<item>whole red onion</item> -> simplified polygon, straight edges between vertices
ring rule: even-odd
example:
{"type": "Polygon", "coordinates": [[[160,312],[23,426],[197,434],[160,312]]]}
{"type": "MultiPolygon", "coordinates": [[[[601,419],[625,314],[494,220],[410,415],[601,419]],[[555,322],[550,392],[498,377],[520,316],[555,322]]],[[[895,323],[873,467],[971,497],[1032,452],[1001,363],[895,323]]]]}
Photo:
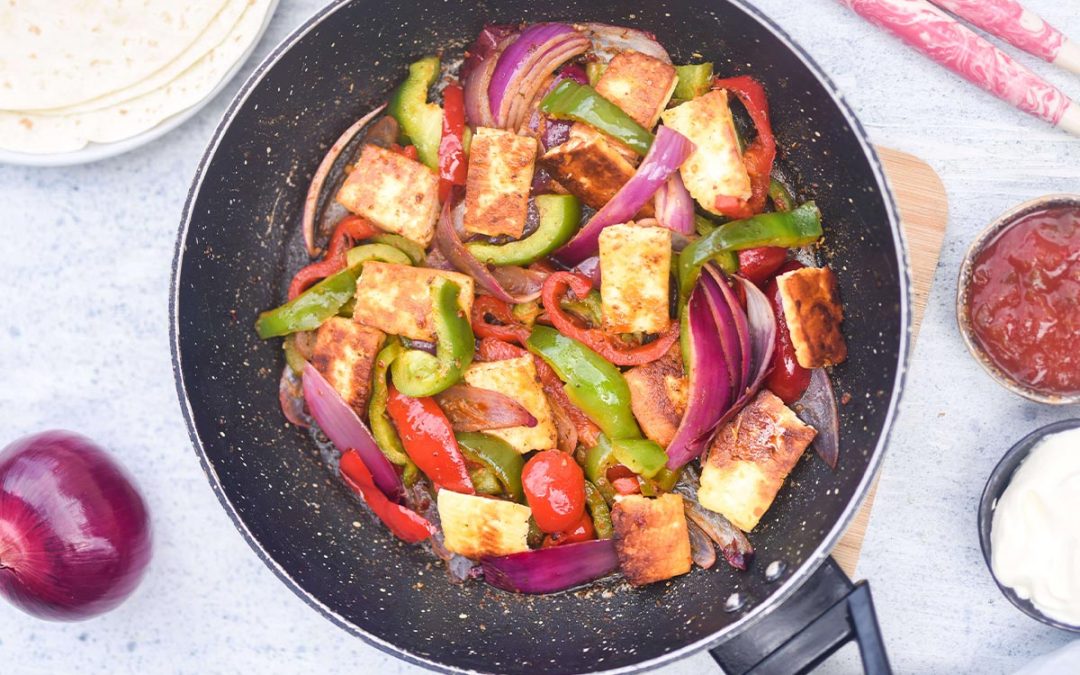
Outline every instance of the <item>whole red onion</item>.
{"type": "Polygon", "coordinates": [[[114,609],[136,589],[151,555],[151,536],[148,512],[144,502],[125,470],[91,440],[66,431],[49,431],[15,441],[0,453],[0,593],[21,609],[40,618],[56,620],[80,620],[114,609]]]}

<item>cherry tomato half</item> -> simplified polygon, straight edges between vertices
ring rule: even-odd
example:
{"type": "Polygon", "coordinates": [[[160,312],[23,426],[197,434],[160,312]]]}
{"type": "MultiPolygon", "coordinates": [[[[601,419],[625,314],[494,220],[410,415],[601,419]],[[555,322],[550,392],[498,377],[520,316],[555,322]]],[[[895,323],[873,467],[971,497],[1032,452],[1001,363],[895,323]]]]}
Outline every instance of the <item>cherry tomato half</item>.
{"type": "Polygon", "coordinates": [[[593,524],[591,516],[586,512],[575,527],[570,530],[563,532],[556,532],[545,537],[543,541],[542,547],[545,548],[566,544],[591,540],[596,538],[595,530],[593,524]]]}
{"type": "Polygon", "coordinates": [[[525,465],[522,472],[522,481],[526,499],[539,528],[548,533],[556,533],[576,527],[585,512],[584,473],[569,454],[556,450],[545,450],[534,455],[525,465]]]}
{"type": "Polygon", "coordinates": [[[782,247],[760,247],[738,251],[739,269],[739,274],[756,285],[760,286],[772,276],[784,263],[787,258],[787,249],[782,247]]]}
{"type": "MultiPolygon", "coordinates": [[[[798,363],[783,310],[782,300],[779,295],[778,285],[774,277],[764,292],[771,301],[777,321],[777,331],[771,369],[763,384],[785,403],[790,405],[799,400],[809,385],[811,372],[798,363]]],[[[796,261],[791,261],[778,270],[781,274],[804,267],[796,261]]]]}

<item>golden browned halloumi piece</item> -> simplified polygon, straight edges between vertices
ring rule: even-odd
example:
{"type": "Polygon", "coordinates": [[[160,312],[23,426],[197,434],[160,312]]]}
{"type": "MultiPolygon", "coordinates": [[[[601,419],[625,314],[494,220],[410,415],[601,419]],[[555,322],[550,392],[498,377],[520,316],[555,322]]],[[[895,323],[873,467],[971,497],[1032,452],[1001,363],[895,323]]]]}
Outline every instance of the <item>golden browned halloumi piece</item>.
{"type": "Polygon", "coordinates": [[[506,555],[528,550],[527,540],[531,511],[529,507],[512,502],[454,492],[448,489],[440,489],[437,498],[437,505],[446,546],[451,551],[470,558],[506,555]]]}
{"type": "Polygon", "coordinates": [[[629,369],[624,375],[630,391],[632,411],[646,437],[666,448],[674,437],[686,408],[687,386],[679,345],[675,344],[665,355],[658,360],[629,369]]]}
{"type": "MultiPolygon", "coordinates": [[[[636,170],[633,164],[602,134],[583,124],[575,124],[571,129],[568,141],[548,150],[541,158],[540,162],[557,182],[592,208],[598,209],[605,205],[634,174],[636,170]]],[[[637,215],[641,217],[650,217],[655,213],[650,200],[637,215]]]]}
{"type": "Polygon", "coordinates": [[[477,362],[470,365],[462,375],[466,383],[475,387],[493,390],[512,398],[532,414],[538,420],[534,427],[512,427],[485,431],[489,434],[501,438],[522,454],[533,450],[557,448],[557,432],[551,407],[543,391],[532,356],[527,354],[516,358],[485,362],[477,362]]]}
{"type": "Polygon", "coordinates": [[[359,323],[379,329],[388,334],[402,336],[412,339],[430,341],[436,340],[431,293],[431,288],[437,279],[446,278],[459,285],[459,303],[465,316],[469,318],[474,294],[474,280],[467,275],[447,271],[372,261],[364,263],[363,270],[357,282],[356,301],[353,318],[359,323]]]}
{"type": "Polygon", "coordinates": [[[386,149],[370,144],[364,146],[354,168],[348,175],[337,196],[337,201],[350,211],[366,218],[382,229],[402,236],[426,247],[433,240],[435,224],[439,215],[438,176],[423,164],[386,149]]]}
{"type": "Polygon", "coordinates": [[[608,226],[599,234],[599,254],[602,277],[601,294],[604,329],[610,333],[660,333],[670,326],[670,311],[669,282],[671,270],[671,231],[662,227],[637,225],[633,223],[608,226]]]}
{"type": "Polygon", "coordinates": [[[843,318],[836,277],[829,267],[821,268],[801,268],[776,277],[784,311],[784,315],[799,364],[810,369],[841,363],[847,358],[846,343],[840,328],[843,318]]]}
{"type": "Polygon", "coordinates": [[[611,511],[615,543],[621,570],[632,585],[643,585],[666,579],[689,572],[691,568],[691,551],[682,497],[674,493],[668,493],[654,499],[638,495],[619,496],[611,511]]]}
{"type": "Polygon", "coordinates": [[[595,90],[602,96],[615,104],[643,127],[651,130],[656,124],[672,95],[677,82],[676,70],[672,65],[636,51],[628,50],[619,53],[611,60],[596,85],[595,90]]]}
{"type": "Polygon", "coordinates": [[[470,148],[463,226],[466,231],[490,236],[507,235],[518,238],[522,235],[527,215],[528,202],[537,152],[536,139],[500,129],[479,127],[474,135],[470,148]]]}
{"type": "Polygon", "coordinates": [[[661,117],[665,125],[686,137],[697,146],[680,168],[682,178],[689,192],[703,209],[718,215],[722,215],[716,206],[716,199],[720,197],[728,199],[748,199],[751,195],[750,180],[741,155],[726,90],[715,90],[662,112],[661,117]]]}
{"type": "Polygon", "coordinates": [[[359,415],[366,418],[373,363],[385,337],[381,330],[359,324],[348,318],[332,317],[323,323],[318,329],[311,362],[327,381],[359,415]]]}
{"type": "Polygon", "coordinates": [[[776,396],[768,390],[763,390],[719,431],[710,448],[702,470],[698,499],[702,505],[725,516],[740,529],[749,532],[754,528],[773,502],[784,481],[816,434],[816,429],[805,424],[776,396]]]}

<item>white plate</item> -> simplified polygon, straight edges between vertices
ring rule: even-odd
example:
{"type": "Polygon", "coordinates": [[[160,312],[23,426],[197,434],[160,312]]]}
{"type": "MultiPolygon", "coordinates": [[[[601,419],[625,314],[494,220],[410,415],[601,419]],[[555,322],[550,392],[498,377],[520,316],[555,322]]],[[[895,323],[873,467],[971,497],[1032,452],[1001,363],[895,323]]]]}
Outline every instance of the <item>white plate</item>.
{"type": "Polygon", "coordinates": [[[262,24],[248,47],[210,92],[197,103],[167,118],[152,128],[132,137],[111,143],[91,143],[76,151],[60,153],[24,153],[0,149],[0,163],[7,164],[42,167],[52,167],[76,165],[98,161],[128,152],[153,141],[176,128],[192,117],[215,97],[232,79],[248,59],[265,32],[280,0],[271,0],[262,24]]]}

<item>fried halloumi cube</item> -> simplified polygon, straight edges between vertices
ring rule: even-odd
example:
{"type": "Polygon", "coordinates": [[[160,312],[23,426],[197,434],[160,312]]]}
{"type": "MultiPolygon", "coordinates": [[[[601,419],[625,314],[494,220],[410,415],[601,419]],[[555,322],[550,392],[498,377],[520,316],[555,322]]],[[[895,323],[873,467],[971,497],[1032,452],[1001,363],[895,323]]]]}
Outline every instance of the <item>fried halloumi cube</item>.
{"type": "Polygon", "coordinates": [[[486,497],[462,494],[446,489],[440,489],[437,498],[437,505],[446,547],[451,551],[470,558],[505,555],[529,550],[527,541],[531,511],[526,505],[486,497]]]}
{"type": "Polygon", "coordinates": [[[654,127],[672,95],[677,83],[675,66],[636,51],[629,50],[621,52],[612,58],[595,87],[596,92],[615,104],[645,129],[654,127]]]}
{"type": "Polygon", "coordinates": [[[543,391],[532,356],[527,354],[519,357],[495,361],[473,363],[464,372],[463,377],[467,384],[475,387],[493,390],[511,397],[536,418],[537,424],[533,427],[512,427],[486,431],[485,433],[501,438],[519,452],[524,453],[534,450],[557,448],[557,432],[551,407],[543,391]]]}
{"type": "Polygon", "coordinates": [[[470,148],[463,226],[466,231],[491,236],[504,235],[519,238],[524,230],[537,150],[537,139],[498,129],[479,127],[474,135],[470,148]]]}
{"type": "MultiPolygon", "coordinates": [[[[608,202],[635,173],[635,167],[606,136],[583,124],[576,124],[571,127],[568,141],[548,150],[539,161],[556,181],[572,194],[594,209],[599,209],[608,202]]],[[[655,213],[651,200],[639,212],[639,217],[650,217],[655,213]]]]}
{"type": "Polygon", "coordinates": [[[382,330],[387,334],[403,336],[412,339],[430,341],[436,341],[431,292],[431,288],[437,279],[446,278],[459,285],[459,304],[465,316],[470,317],[474,291],[474,280],[467,275],[447,271],[372,261],[364,263],[363,270],[357,282],[356,301],[353,318],[359,323],[382,330]]]}
{"type": "Polygon", "coordinates": [[[679,494],[668,493],[654,499],[638,495],[627,495],[618,497],[611,511],[615,544],[622,572],[632,585],[643,585],[666,579],[689,572],[691,568],[691,554],[689,538],[682,498],[679,494]]]}
{"type": "Polygon", "coordinates": [[[726,90],[715,90],[663,112],[661,117],[665,125],[683,135],[695,144],[695,150],[681,166],[680,172],[687,189],[702,208],[717,215],[723,215],[717,208],[717,198],[728,200],[748,199],[751,195],[750,180],[741,155],[726,90]]]}
{"type": "Polygon", "coordinates": [[[830,268],[801,268],[776,277],[784,311],[784,315],[799,364],[810,369],[842,363],[847,357],[846,343],[840,328],[843,318],[836,277],[830,268]]]}
{"type": "Polygon", "coordinates": [[[646,437],[666,448],[674,437],[686,408],[688,388],[679,346],[675,344],[662,358],[630,369],[623,374],[630,391],[632,411],[646,437]]]}
{"type": "Polygon", "coordinates": [[[312,364],[359,416],[366,417],[371,385],[371,374],[375,358],[386,336],[380,330],[359,324],[348,318],[332,317],[319,326],[311,359],[312,364]]]}
{"type": "Polygon", "coordinates": [[[627,223],[607,227],[599,234],[599,254],[602,277],[601,294],[604,329],[612,333],[660,333],[670,326],[669,289],[671,258],[671,231],[666,228],[653,226],[643,226],[627,223]]]}
{"type": "Polygon", "coordinates": [[[364,146],[354,168],[348,175],[337,195],[337,201],[350,211],[366,218],[382,229],[402,236],[426,247],[432,241],[439,212],[437,175],[425,165],[389,150],[370,144],[364,146]]]}
{"type": "Polygon", "coordinates": [[[784,481],[816,434],[816,430],[802,422],[778,397],[768,390],[763,390],[717,433],[703,464],[698,499],[703,506],[721,514],[742,530],[749,532],[755,527],[773,502],[784,481]]]}

